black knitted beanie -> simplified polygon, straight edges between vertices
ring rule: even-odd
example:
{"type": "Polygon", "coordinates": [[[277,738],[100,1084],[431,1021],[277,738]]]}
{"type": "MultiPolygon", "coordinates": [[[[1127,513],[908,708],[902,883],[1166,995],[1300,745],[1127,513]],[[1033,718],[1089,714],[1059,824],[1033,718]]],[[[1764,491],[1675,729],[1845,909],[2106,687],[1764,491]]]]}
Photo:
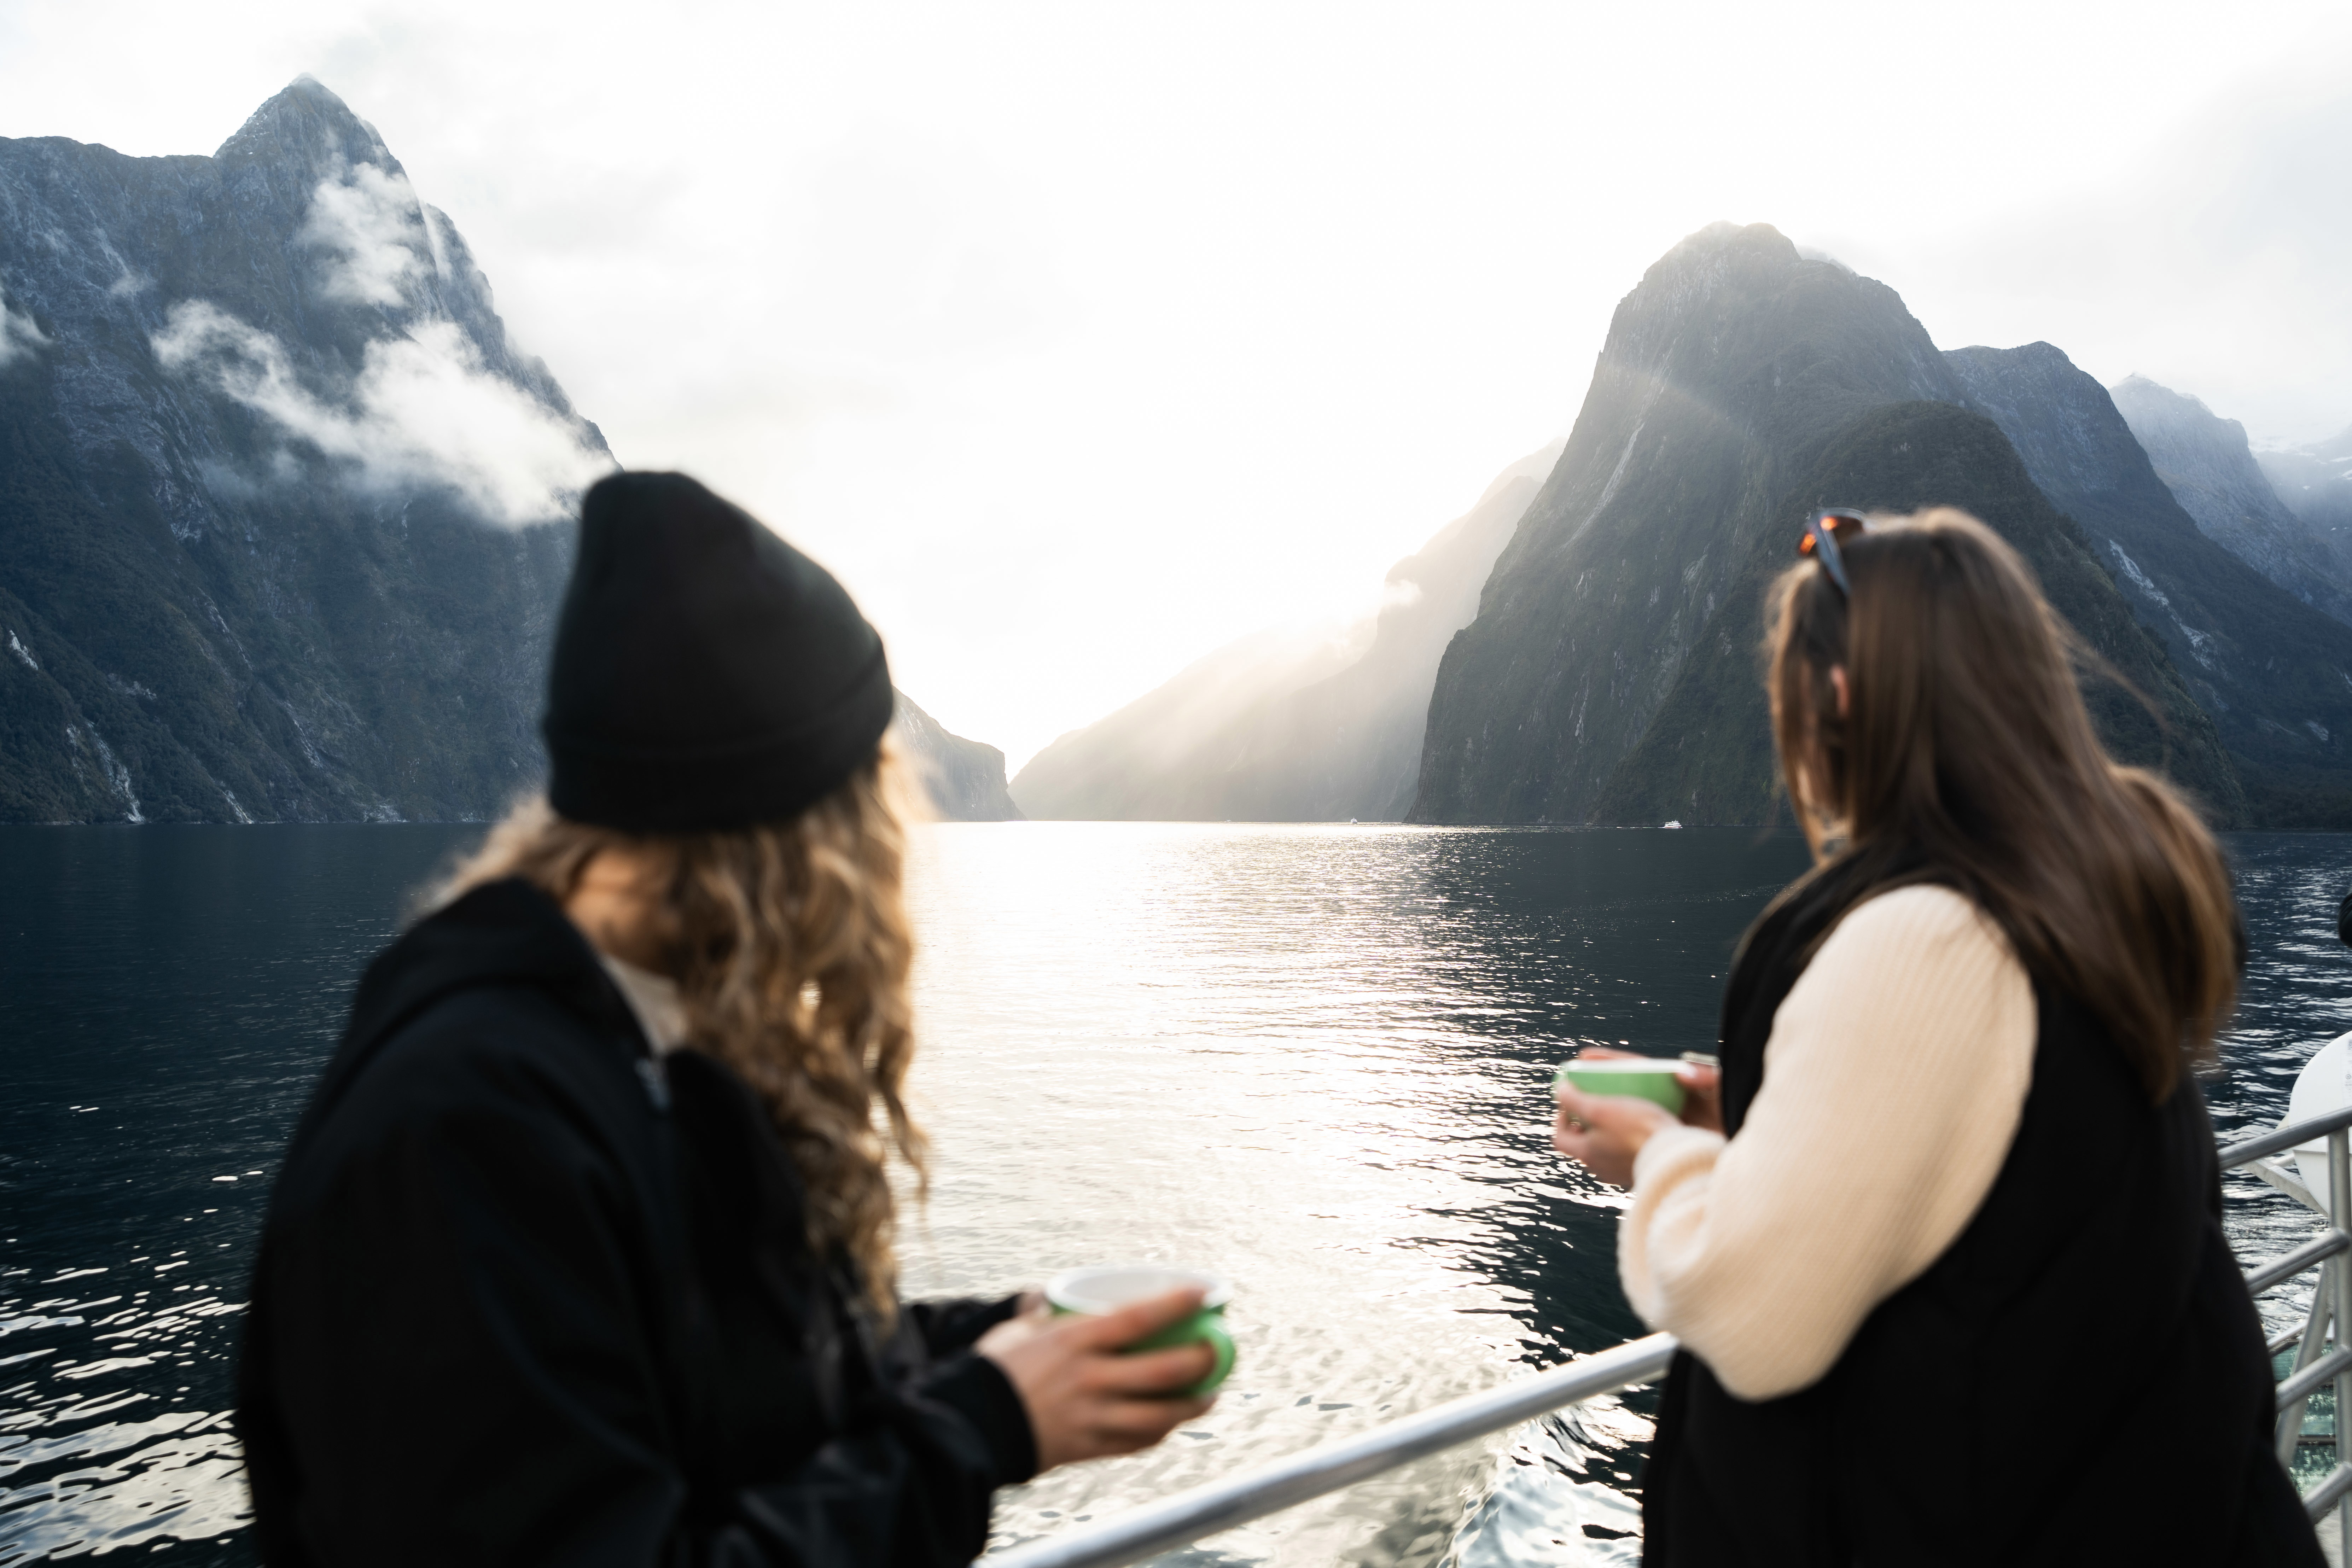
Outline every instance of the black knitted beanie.
{"type": "Polygon", "coordinates": [[[620,473],[599,481],[585,496],[574,566],[556,631],[543,730],[551,759],[550,804],[565,818],[642,834],[734,830],[793,818],[873,758],[893,712],[893,691],[881,640],[835,578],[742,510],[682,474],[620,473]]]}

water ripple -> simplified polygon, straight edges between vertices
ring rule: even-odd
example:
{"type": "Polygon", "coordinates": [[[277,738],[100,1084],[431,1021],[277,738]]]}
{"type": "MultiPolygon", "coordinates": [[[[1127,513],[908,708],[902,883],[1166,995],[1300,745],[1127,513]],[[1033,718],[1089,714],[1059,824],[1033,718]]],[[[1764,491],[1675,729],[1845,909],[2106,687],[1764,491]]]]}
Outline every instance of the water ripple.
{"type": "MultiPolygon", "coordinates": [[[[920,1290],[1007,1290],[1080,1262],[1179,1259],[1233,1274],[1240,1365],[1217,1409],[1153,1454],[1060,1472],[1003,1496],[998,1541],[1024,1539],[1604,1346],[1640,1331],[1613,1280],[1617,1194],[1560,1167],[1548,1148],[1548,1068],[1583,1043],[1671,1053],[1712,1042],[1723,972],[1738,930],[1803,860],[1799,843],[1750,834],[1076,824],[940,826],[920,835],[912,885],[921,935],[918,1101],[939,1148],[931,1205],[908,1228],[909,1286],[920,1290]]],[[[0,1566],[136,1547],[174,1563],[250,1563],[239,1456],[225,1415],[252,1238],[270,1172],[363,962],[392,932],[403,897],[469,834],[431,827],[0,832],[0,1039],[12,1089],[0,1111],[0,1566]]],[[[1637,1473],[1651,1399],[1641,1392],[1539,1422],[1172,1555],[1202,1568],[1629,1563],[1638,1559],[1637,1473]]],[[[2252,949],[2245,998],[2208,1094],[2225,1131],[2274,1121],[2309,1051],[2352,1025],[2352,960],[2334,940],[2335,902],[2352,883],[2352,838],[2245,835],[2231,840],[2252,949]]],[[[2232,1179],[2228,1224],[2247,1256],[2284,1251],[2310,1226],[2259,1183],[2232,1179]]],[[[2298,1309],[2292,1289],[2264,1302],[2274,1326],[2298,1309]]]]}

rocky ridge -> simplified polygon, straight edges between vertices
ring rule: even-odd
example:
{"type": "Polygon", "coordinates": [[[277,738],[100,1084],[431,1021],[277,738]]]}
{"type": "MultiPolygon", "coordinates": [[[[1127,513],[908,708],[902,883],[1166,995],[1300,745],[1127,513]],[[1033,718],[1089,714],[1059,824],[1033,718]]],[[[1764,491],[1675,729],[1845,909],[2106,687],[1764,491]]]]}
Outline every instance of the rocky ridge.
{"type": "Polygon", "coordinates": [[[2284,503],[2251,450],[2243,425],[2214,415],[2202,402],[2135,374],[2108,390],[2156,472],[2200,529],[2278,585],[2340,621],[2352,623],[2352,589],[2347,586],[2347,562],[2326,535],[2313,528],[2284,503]]]}
{"type": "Polygon", "coordinates": [[[2037,343],[2009,350],[1962,348],[1949,356],[1967,386],[1970,405],[1992,418],[2014,446],[2037,486],[2082,529],[2137,615],[2166,645],[2184,684],[2216,727],[2246,793],[2249,826],[2352,826],[2352,755],[2344,743],[2352,722],[2352,629],[2295,597],[2205,532],[2174,498],[2108,392],[2052,344],[2037,343]]]}

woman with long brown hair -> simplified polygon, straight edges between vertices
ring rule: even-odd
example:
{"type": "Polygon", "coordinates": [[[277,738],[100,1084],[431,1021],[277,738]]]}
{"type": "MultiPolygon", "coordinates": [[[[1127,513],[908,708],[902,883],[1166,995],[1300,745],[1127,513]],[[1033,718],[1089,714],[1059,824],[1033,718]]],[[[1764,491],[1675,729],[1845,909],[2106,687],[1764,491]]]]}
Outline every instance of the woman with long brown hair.
{"type": "Polygon", "coordinates": [[[904,1098],[912,1051],[900,775],[884,740],[894,700],[880,641],[832,576],[742,512],[681,475],[614,476],[591,489],[550,669],[548,793],[518,807],[363,978],[345,1035],[295,1133],[271,1200],[253,1291],[237,1401],[262,1554],[271,1564],[565,1564],[954,1568],[985,1546],[992,1490],[1060,1463],[1147,1447],[1206,1407],[1183,1393],[1210,1371],[1206,1346],[1117,1353],[1198,1308],[1197,1291],[1054,1323],[1016,1301],[899,1302],[892,1161],[919,1187],[927,1149],[904,1098]]]}
{"type": "Polygon", "coordinates": [[[1561,1089],[1554,1143],[1632,1194],[1619,1241],[1622,1282],[1643,1320],[1681,1338],[1643,1480],[1644,1561],[1652,1564],[2151,1562],[2317,1564],[2317,1542],[2273,1449],[2271,1372],[2259,1323],[2222,1233],[2212,1133],[2195,1079],[2234,999],[2240,942],[2228,873],[2210,834],[2165,782],[2105,754],[2075,684],[2083,654],[2014,552],[1974,518],[1945,509],[1866,525],[1859,513],[1817,512],[1803,531],[1804,557],[1772,589],[1769,693],[1784,780],[1817,865],[1775,900],[1743,939],[1724,1000],[1719,1075],[1687,1069],[1692,1101],[1680,1121],[1646,1101],[1561,1089]]]}

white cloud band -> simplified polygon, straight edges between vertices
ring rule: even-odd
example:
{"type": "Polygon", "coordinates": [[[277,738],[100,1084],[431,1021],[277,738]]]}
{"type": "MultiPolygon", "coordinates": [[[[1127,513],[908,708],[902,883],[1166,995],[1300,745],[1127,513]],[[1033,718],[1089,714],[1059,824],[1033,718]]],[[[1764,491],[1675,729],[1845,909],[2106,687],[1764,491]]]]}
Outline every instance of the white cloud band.
{"type": "Polygon", "coordinates": [[[570,510],[571,498],[610,465],[583,443],[575,428],[525,391],[490,374],[463,330],[451,321],[426,321],[404,336],[372,342],[343,400],[331,403],[302,384],[283,345],[275,337],[201,300],[176,304],[152,342],[165,371],[201,379],[272,423],[288,440],[309,447],[340,467],[352,488],[374,496],[433,488],[451,489],[486,520],[512,527],[558,518],[570,510]]]}
{"type": "Polygon", "coordinates": [[[49,341],[30,316],[17,312],[8,304],[4,287],[0,287],[0,368],[5,368],[18,359],[28,357],[37,350],[48,346],[49,341]]]}

